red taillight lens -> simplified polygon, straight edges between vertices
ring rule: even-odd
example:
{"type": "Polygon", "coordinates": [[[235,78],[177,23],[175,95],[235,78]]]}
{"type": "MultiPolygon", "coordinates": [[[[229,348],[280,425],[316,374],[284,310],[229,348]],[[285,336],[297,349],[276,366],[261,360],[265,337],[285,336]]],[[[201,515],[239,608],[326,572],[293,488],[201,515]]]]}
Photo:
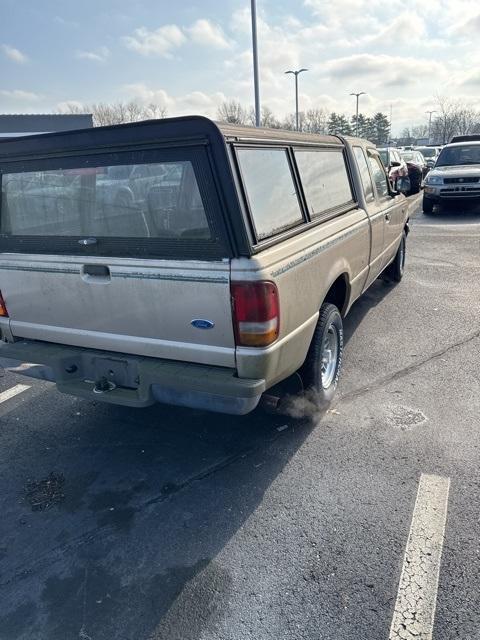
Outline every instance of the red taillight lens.
{"type": "Polygon", "coordinates": [[[256,282],[232,282],[231,289],[236,344],[242,346],[265,347],[272,343],[278,338],[279,332],[280,316],[278,290],[274,283],[266,281],[256,282]]]}
{"type": "Polygon", "coordinates": [[[9,316],[5,303],[4,299],[0,290],[0,317],[9,317],[9,316]]]}

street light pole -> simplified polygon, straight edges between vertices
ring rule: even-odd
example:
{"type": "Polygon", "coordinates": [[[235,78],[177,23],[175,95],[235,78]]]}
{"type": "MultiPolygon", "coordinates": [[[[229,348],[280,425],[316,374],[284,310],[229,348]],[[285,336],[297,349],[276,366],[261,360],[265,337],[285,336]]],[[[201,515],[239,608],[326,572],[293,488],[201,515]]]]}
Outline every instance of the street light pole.
{"type": "Polygon", "coordinates": [[[430,143],[431,135],[431,128],[432,114],[436,113],[435,109],[430,111],[426,111],[429,115],[428,135],[428,143],[430,143]]]}
{"type": "Polygon", "coordinates": [[[259,74],[258,56],[257,37],[257,29],[256,6],[256,0],[251,0],[251,11],[252,33],[253,66],[254,80],[255,108],[255,123],[258,128],[260,125],[260,119],[261,115],[260,108],[259,74]]]}
{"type": "Polygon", "coordinates": [[[298,70],[289,70],[284,73],[287,74],[294,74],[295,78],[295,105],[296,125],[296,130],[299,131],[299,115],[298,92],[298,75],[303,72],[308,71],[308,68],[302,68],[298,70]]]}
{"type": "Polygon", "coordinates": [[[362,95],[366,95],[366,93],[364,92],[361,92],[357,93],[350,93],[351,96],[355,96],[356,98],[356,113],[355,132],[355,136],[358,137],[358,126],[359,106],[359,97],[362,95]]]}

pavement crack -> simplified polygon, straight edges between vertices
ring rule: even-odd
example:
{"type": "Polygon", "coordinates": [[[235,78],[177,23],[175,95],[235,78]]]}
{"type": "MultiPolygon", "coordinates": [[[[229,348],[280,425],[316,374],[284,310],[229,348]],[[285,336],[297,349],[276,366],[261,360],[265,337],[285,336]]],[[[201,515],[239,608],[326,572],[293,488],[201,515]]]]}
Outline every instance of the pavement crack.
{"type": "Polygon", "coordinates": [[[477,329],[458,341],[449,345],[443,349],[435,352],[425,358],[392,373],[375,380],[368,384],[341,395],[338,402],[346,402],[351,401],[371,391],[375,391],[392,382],[400,379],[416,371],[433,360],[440,358],[453,350],[459,348],[480,337],[480,329],[477,329]]]}

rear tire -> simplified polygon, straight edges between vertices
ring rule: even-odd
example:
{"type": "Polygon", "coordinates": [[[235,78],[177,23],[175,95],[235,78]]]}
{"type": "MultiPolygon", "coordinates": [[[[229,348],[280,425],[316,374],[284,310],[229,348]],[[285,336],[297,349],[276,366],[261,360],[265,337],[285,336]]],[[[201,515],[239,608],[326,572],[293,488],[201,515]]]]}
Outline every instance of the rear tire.
{"type": "Polygon", "coordinates": [[[397,283],[401,281],[404,273],[405,268],[406,248],[406,234],[407,233],[403,232],[401,242],[394,259],[392,263],[387,267],[386,272],[387,278],[392,281],[397,283]]]}
{"type": "Polygon", "coordinates": [[[422,206],[423,212],[425,215],[429,215],[433,214],[433,210],[434,204],[431,200],[427,199],[424,195],[422,206]]]}
{"type": "Polygon", "coordinates": [[[342,365],[344,344],[343,325],[342,318],[337,307],[330,303],[324,303],[321,308],[317,324],[305,362],[300,371],[305,390],[313,392],[320,407],[329,404],[333,398],[337,387],[342,365]]]}

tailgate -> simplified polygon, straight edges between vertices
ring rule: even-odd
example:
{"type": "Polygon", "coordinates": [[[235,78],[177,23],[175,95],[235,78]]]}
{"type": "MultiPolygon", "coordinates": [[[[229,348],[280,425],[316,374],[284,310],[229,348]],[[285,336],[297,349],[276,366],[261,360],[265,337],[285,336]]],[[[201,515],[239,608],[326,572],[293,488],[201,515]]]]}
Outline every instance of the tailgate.
{"type": "Polygon", "coordinates": [[[235,349],[231,313],[228,260],[216,262],[184,261],[141,261],[113,259],[85,259],[6,255],[0,256],[0,285],[10,317],[10,326],[13,336],[105,350],[230,367],[235,365],[235,349]]]}

